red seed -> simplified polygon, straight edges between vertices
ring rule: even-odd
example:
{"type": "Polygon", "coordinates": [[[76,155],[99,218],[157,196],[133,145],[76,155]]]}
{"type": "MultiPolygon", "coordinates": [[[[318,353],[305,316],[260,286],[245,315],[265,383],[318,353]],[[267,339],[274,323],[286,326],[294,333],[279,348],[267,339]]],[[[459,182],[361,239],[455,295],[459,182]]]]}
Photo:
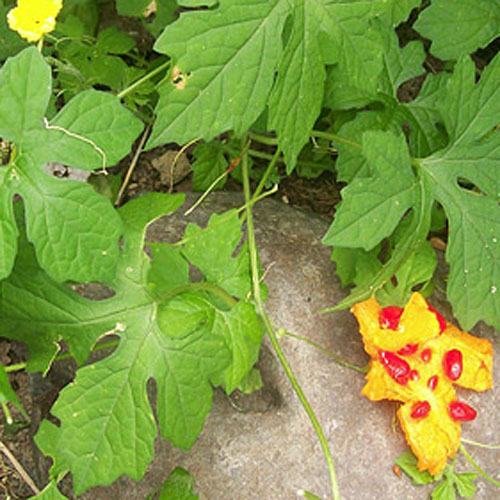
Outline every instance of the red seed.
{"type": "Polygon", "coordinates": [[[440,330],[440,334],[444,332],[444,331],[447,327],[447,325],[446,321],[442,315],[435,309],[432,306],[428,305],[428,310],[434,313],[435,314],[439,324],[440,330]]]}
{"type": "Polygon", "coordinates": [[[427,348],[422,351],[420,356],[422,360],[422,361],[426,363],[430,361],[432,357],[432,353],[431,349],[427,348]]]}
{"type": "Polygon", "coordinates": [[[392,352],[388,351],[379,351],[379,357],[380,361],[391,378],[401,385],[406,385],[408,382],[410,374],[410,365],[404,360],[392,352]]]}
{"type": "Polygon", "coordinates": [[[395,330],[398,328],[400,318],[403,312],[402,308],[394,306],[391,306],[384,308],[380,311],[379,318],[379,323],[381,328],[395,330]]]}
{"type": "Polygon", "coordinates": [[[450,380],[455,381],[459,379],[463,371],[463,367],[462,352],[456,349],[454,349],[446,352],[443,358],[443,368],[446,375],[450,380]]]}
{"type": "Polygon", "coordinates": [[[453,420],[462,422],[465,421],[471,421],[475,419],[477,415],[477,411],[470,406],[462,402],[456,401],[452,401],[449,406],[449,412],[450,416],[453,420]]]}
{"type": "Polygon", "coordinates": [[[406,346],[396,352],[400,355],[402,356],[406,356],[414,354],[418,349],[418,344],[407,344],[406,346]]]}
{"type": "Polygon", "coordinates": [[[421,401],[423,402],[418,402],[413,405],[412,407],[411,414],[410,414],[412,418],[417,419],[421,419],[426,417],[429,413],[431,408],[429,402],[425,401],[421,401]]]}
{"type": "Polygon", "coordinates": [[[416,370],[411,370],[409,374],[409,379],[414,382],[417,382],[420,378],[419,372],[416,370]]]}
{"type": "Polygon", "coordinates": [[[439,380],[439,377],[436,375],[432,375],[428,380],[427,384],[428,388],[432,390],[433,392],[436,388],[439,380]]]}

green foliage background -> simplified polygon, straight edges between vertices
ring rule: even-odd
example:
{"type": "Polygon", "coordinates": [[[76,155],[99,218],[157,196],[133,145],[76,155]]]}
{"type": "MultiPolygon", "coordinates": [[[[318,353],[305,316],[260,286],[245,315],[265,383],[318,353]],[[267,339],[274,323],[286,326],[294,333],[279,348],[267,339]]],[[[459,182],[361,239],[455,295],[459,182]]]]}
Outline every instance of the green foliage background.
{"type": "MultiPolygon", "coordinates": [[[[332,0],[157,0],[154,18],[142,15],[150,1],[117,0],[111,7],[147,32],[154,50],[147,51],[120,26],[102,26],[101,11],[114,3],[106,0],[66,0],[53,34],[47,36],[42,53],[8,29],[4,16],[15,2],[0,1],[0,136],[10,149],[0,172],[0,333],[26,343],[31,351],[27,369],[47,373],[64,341],[80,366],[84,364],[98,338],[111,333],[119,337],[117,349],[102,361],[79,368],[75,381],[63,390],[52,411],[62,426],[44,422],[35,440],[43,452],[53,458],[52,483],[38,498],[61,498],[55,482],[71,471],[76,495],[97,484],[110,484],[123,473],[140,480],[152,458],[157,429],[145,389],[149,377],[158,380],[158,417],[161,435],[185,450],[193,444],[211,407],[213,386],[221,386],[229,393],[249,382],[264,330],[253,303],[249,246],[241,245],[243,220],[236,211],[213,216],[206,228],[190,225],[178,245],[151,245],[152,261],[143,251],[147,224],[178,209],[183,199],[177,195],[149,194],[115,209],[110,200],[85,183],[51,177],[43,170],[49,161],[92,172],[117,165],[128,153],[146,124],[153,127],[145,148],[200,141],[193,152],[194,189],[221,188],[231,160],[250,153],[256,163],[273,155],[241,145],[243,139],[271,147],[282,169],[252,170],[253,177],[264,182],[294,172],[308,177],[332,170],[343,185],[341,202],[323,243],[333,247],[332,257],[343,285],[354,285],[349,296],[331,309],[343,309],[376,293],[381,302],[402,305],[415,287],[430,293],[437,259],[428,239],[437,230],[446,241],[449,270],[446,293],[457,319],[466,330],[481,320],[500,329],[500,140],[498,134],[500,103],[500,56],[494,55],[484,68],[477,68],[470,54],[500,36],[499,5],[488,0],[403,0],[342,1],[332,0]],[[70,290],[67,282],[104,282],[116,292],[111,299],[92,303],[70,290]],[[395,28],[412,14],[418,35],[401,48],[395,28]],[[404,83],[427,74],[416,98],[402,102],[399,91],[404,83]],[[443,72],[425,72],[428,53],[443,60],[443,72]],[[189,267],[199,268],[203,280],[190,282],[189,267]],[[335,162],[327,150],[335,147],[335,162]]],[[[434,498],[445,498],[456,487],[462,496],[473,493],[470,477],[456,476],[450,468],[434,498]]],[[[0,384],[2,400],[19,404],[4,376],[0,384]]],[[[195,498],[188,480],[184,487],[186,498],[195,498]]],[[[231,174],[242,180],[241,170],[231,174]]]]}

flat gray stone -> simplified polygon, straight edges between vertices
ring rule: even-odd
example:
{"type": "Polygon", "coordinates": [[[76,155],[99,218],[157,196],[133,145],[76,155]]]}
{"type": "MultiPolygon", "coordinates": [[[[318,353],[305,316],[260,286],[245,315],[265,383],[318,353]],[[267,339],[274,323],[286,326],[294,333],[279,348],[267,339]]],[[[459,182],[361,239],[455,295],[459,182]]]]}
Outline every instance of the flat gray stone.
{"type": "MultiPolygon", "coordinates": [[[[327,470],[320,446],[307,417],[266,339],[259,364],[264,378],[264,388],[253,395],[230,399],[220,390],[215,392],[213,409],[198,440],[190,451],[185,453],[158,439],[156,445],[156,456],[144,479],[137,484],[127,478],[121,478],[110,487],[89,489],[81,498],[95,500],[142,499],[161,483],[175,466],[182,466],[194,476],[200,498],[208,500],[289,500],[297,498],[297,489],[308,490],[325,499],[331,498],[327,470]]],[[[341,495],[344,500],[402,499],[409,500],[427,498],[430,486],[415,487],[408,478],[396,476],[392,469],[394,460],[407,448],[402,433],[391,426],[398,405],[388,402],[373,403],[360,394],[364,381],[363,375],[338,365],[311,345],[286,336],[281,343],[297,377],[316,413],[328,439],[336,464],[341,495]]],[[[266,280],[269,290],[267,310],[275,325],[312,339],[346,360],[364,366],[368,359],[363,350],[355,319],[348,311],[319,316],[320,310],[337,302],[345,296],[334,274],[329,249],[320,242],[329,222],[274,201],[265,200],[255,207],[256,230],[262,265],[267,271],[266,280]]],[[[497,390],[481,393],[459,390],[459,396],[479,410],[477,420],[462,426],[464,438],[492,444],[499,442],[500,414],[496,401],[497,390]]],[[[188,220],[204,225],[210,214],[241,205],[241,198],[235,193],[219,193],[211,196],[188,220]]],[[[149,230],[149,238],[156,241],[175,241],[181,236],[187,221],[180,213],[155,222],[149,230]]],[[[498,480],[499,452],[468,446],[477,462],[498,480]]],[[[480,478],[476,498],[489,500],[500,497],[498,490],[480,478]]],[[[472,470],[460,455],[457,470],[472,470]]],[[[437,297],[435,302],[449,319],[447,307],[437,297]]],[[[480,327],[475,334],[491,336],[491,331],[480,327]]],[[[500,372],[497,363],[494,369],[497,381],[500,372]]]]}

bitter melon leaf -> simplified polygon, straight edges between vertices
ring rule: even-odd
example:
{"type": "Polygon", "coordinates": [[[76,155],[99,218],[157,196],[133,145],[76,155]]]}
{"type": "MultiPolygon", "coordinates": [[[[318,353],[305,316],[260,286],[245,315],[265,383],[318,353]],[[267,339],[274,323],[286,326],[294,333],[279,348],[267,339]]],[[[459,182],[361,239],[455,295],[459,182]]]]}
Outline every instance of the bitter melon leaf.
{"type": "Polygon", "coordinates": [[[158,307],[158,323],[165,334],[170,338],[185,338],[194,331],[202,327],[207,328],[215,334],[223,337],[231,352],[231,361],[222,374],[222,379],[217,381],[216,385],[223,384],[227,393],[232,393],[257,361],[263,333],[262,326],[253,306],[248,303],[240,301],[235,306],[228,310],[219,309],[215,302],[204,292],[189,292],[179,296],[158,307]]]}
{"type": "Polygon", "coordinates": [[[412,452],[411,450],[407,450],[398,457],[395,461],[396,465],[400,467],[404,473],[408,475],[415,485],[428,484],[435,481],[435,478],[426,470],[423,471],[419,470],[417,464],[418,460],[412,452]]]}
{"type": "Polygon", "coordinates": [[[333,142],[338,151],[338,158],[336,164],[336,170],[338,174],[338,180],[344,182],[350,182],[357,177],[369,177],[370,173],[369,165],[367,160],[363,153],[361,145],[363,135],[366,131],[373,130],[384,130],[388,127],[397,134],[400,126],[392,120],[393,116],[391,112],[384,111],[367,111],[357,113],[354,119],[344,124],[340,129],[337,135],[343,140],[333,142]]]}
{"type": "MultiPolygon", "coordinates": [[[[210,187],[225,171],[228,167],[228,163],[224,154],[224,148],[222,143],[218,141],[214,141],[207,143],[201,143],[196,146],[193,152],[195,160],[190,166],[193,171],[192,188],[195,191],[204,191],[210,187]]],[[[220,181],[216,183],[213,189],[223,189],[228,176],[224,176],[220,181]]]]}
{"type": "Polygon", "coordinates": [[[45,62],[36,48],[32,47],[24,50],[16,56],[8,59],[3,66],[0,73],[0,138],[20,145],[27,131],[38,128],[42,125],[42,120],[49,101],[50,93],[50,68],[45,62]]]}
{"type": "Polygon", "coordinates": [[[172,472],[167,480],[163,485],[159,495],[158,500],[167,500],[171,499],[180,500],[199,500],[199,495],[193,494],[194,482],[194,478],[185,470],[177,466],[172,472]]]}
{"type": "Polygon", "coordinates": [[[333,34],[338,47],[338,57],[337,64],[331,67],[328,72],[325,94],[325,104],[333,110],[362,106],[370,102],[382,71],[382,43],[379,32],[370,22],[370,18],[380,3],[375,1],[373,6],[365,2],[356,2],[344,3],[340,2],[329,4],[328,9],[331,16],[336,19],[336,30],[333,34]]]}
{"type": "Polygon", "coordinates": [[[189,264],[182,254],[181,248],[176,248],[163,244],[152,243],[148,245],[153,258],[148,275],[148,286],[159,296],[167,292],[174,287],[186,285],[189,283],[189,264]]]}
{"type": "Polygon", "coordinates": [[[436,56],[444,60],[451,59],[457,59],[461,56],[471,53],[480,47],[484,47],[492,40],[500,35],[500,4],[488,0],[434,0],[421,14],[413,27],[421,34],[432,41],[431,52],[436,56]]]}
{"type": "Polygon", "coordinates": [[[446,256],[450,266],[447,294],[457,317],[465,329],[470,329],[480,319],[498,328],[500,324],[500,303],[497,296],[500,285],[500,209],[498,202],[500,195],[500,174],[497,166],[500,159],[500,139],[496,133],[482,140],[496,122],[493,117],[499,113],[497,90],[493,83],[494,76],[500,74],[500,59],[498,55],[490,64],[479,83],[474,84],[474,66],[467,58],[462,58],[455,67],[455,71],[446,88],[445,98],[449,107],[441,109],[448,133],[453,142],[447,147],[422,161],[422,172],[432,194],[442,205],[449,220],[449,237],[446,256]],[[470,99],[458,94],[459,84],[470,99]],[[457,95],[457,101],[446,98],[447,93],[457,95]],[[462,112],[468,119],[470,126],[461,117],[462,112]]]}
{"type": "Polygon", "coordinates": [[[424,73],[423,63],[425,58],[424,48],[421,42],[415,41],[410,42],[400,49],[398,38],[394,30],[390,29],[381,22],[375,19],[374,25],[377,26],[384,47],[383,56],[383,71],[380,78],[381,82],[379,89],[396,99],[397,97],[396,92],[399,86],[406,81],[419,75],[424,73]]]}
{"type": "MultiPolygon", "coordinates": [[[[212,403],[213,385],[225,384],[228,388],[245,378],[256,358],[262,333],[253,305],[245,303],[219,306],[220,298],[193,285],[193,292],[213,319],[201,322],[184,335],[176,335],[159,323],[159,312],[178,307],[179,301],[175,299],[176,287],[185,286],[183,272],[165,284],[151,278],[155,268],[143,249],[146,226],[153,220],[178,208],[184,196],[152,193],[128,203],[119,209],[124,225],[123,245],[119,258],[116,278],[110,283],[116,295],[101,301],[92,301],[78,295],[68,287],[53,281],[41,268],[35,273],[36,260],[25,239],[20,238],[21,250],[12,275],[2,282],[1,298],[2,334],[9,334],[11,325],[22,333],[28,331],[23,340],[30,344],[36,333],[47,342],[66,340],[72,353],[78,351],[81,357],[97,339],[111,333],[119,336],[119,345],[109,357],[79,369],[74,381],[63,389],[51,412],[61,423],[59,428],[45,421],[35,439],[41,450],[54,459],[52,478],[67,471],[71,471],[76,496],[96,484],[107,485],[123,474],[139,481],[153,457],[157,427],[146,389],[150,379],[157,381],[157,417],[161,435],[182,449],[188,449],[199,434],[212,403]]],[[[237,234],[222,229],[229,241],[236,241],[241,234],[239,226],[234,225],[231,214],[227,222],[237,234]]],[[[175,263],[181,256],[175,251],[164,253],[161,260],[175,263]]]]}
{"type": "Polygon", "coordinates": [[[359,248],[346,248],[337,246],[333,248],[331,258],[335,263],[336,272],[340,279],[343,287],[353,284],[361,286],[370,281],[373,276],[380,270],[381,264],[377,257],[380,252],[380,244],[373,249],[367,252],[359,248]]]}
{"type": "Polygon", "coordinates": [[[465,142],[469,143],[482,137],[498,124],[498,118],[497,109],[494,104],[500,99],[500,89],[497,82],[500,77],[500,59],[497,55],[483,71],[479,85],[475,85],[475,65],[469,57],[463,57],[456,64],[453,75],[447,82],[446,91],[440,103],[439,109],[444,119],[446,128],[454,145],[460,144],[465,142]]]}
{"type": "Polygon", "coordinates": [[[413,9],[421,5],[421,0],[406,0],[394,1],[394,0],[387,5],[387,13],[384,17],[394,26],[395,26],[406,20],[413,9]]]}
{"type": "Polygon", "coordinates": [[[104,156],[112,165],[128,152],[143,125],[131,113],[123,108],[116,97],[95,91],[89,91],[73,100],[59,113],[51,124],[44,121],[44,115],[51,92],[50,69],[37,49],[32,46],[6,62],[0,73],[0,137],[15,143],[10,164],[0,168],[2,212],[9,217],[1,224],[8,229],[0,234],[0,247],[6,258],[0,266],[0,278],[7,276],[13,264],[15,238],[7,242],[15,233],[9,207],[15,194],[21,194],[25,204],[29,239],[33,243],[42,266],[55,280],[110,281],[114,275],[118,253],[118,241],[121,234],[121,221],[109,201],[99,195],[87,185],[61,179],[52,178],[42,171],[45,162],[60,161],[79,168],[93,169],[103,167],[104,156]]]}
{"type": "Polygon", "coordinates": [[[151,0],[116,0],[116,6],[118,14],[122,16],[141,16],[151,2],[151,0]]]}
{"type": "Polygon", "coordinates": [[[269,127],[277,131],[280,146],[284,153],[288,173],[294,168],[297,157],[305,143],[309,140],[309,135],[321,110],[326,72],[320,48],[319,37],[322,28],[326,32],[331,32],[333,28],[333,22],[323,0],[295,0],[293,10],[293,22],[290,36],[277,69],[278,73],[278,78],[269,100],[269,127]]]}
{"type": "Polygon", "coordinates": [[[442,124],[443,120],[439,111],[439,101],[442,97],[442,87],[445,85],[449,75],[445,73],[440,73],[436,75],[428,74],[417,98],[410,102],[402,104],[403,112],[409,117],[410,125],[410,150],[413,156],[418,157],[425,157],[444,147],[448,141],[443,127],[439,128],[438,124],[442,124]]]}
{"type": "Polygon", "coordinates": [[[155,51],[169,55],[183,78],[181,84],[175,80],[168,79],[159,87],[160,97],[156,110],[157,118],[147,148],[170,142],[186,143],[196,137],[207,141],[230,128],[238,134],[244,133],[263,111],[273,82],[276,64],[282,51],[281,32],[288,10],[288,3],[281,0],[221,0],[216,10],[198,10],[183,13],[177,21],[167,27],[155,44],[155,51]]]}
{"type": "Polygon", "coordinates": [[[384,238],[391,234],[406,211],[413,205],[415,197],[416,181],[412,170],[407,146],[403,135],[396,136],[390,132],[373,131],[363,134],[363,153],[366,157],[371,170],[371,177],[357,177],[346,187],[342,190],[342,202],[333,223],[322,240],[327,245],[347,247],[361,247],[368,251],[374,247],[384,238]]]}
{"type": "Polygon", "coordinates": [[[208,224],[205,230],[192,223],[187,226],[185,235],[188,239],[183,250],[184,256],[194,265],[200,269],[208,281],[218,285],[232,295],[243,300],[251,289],[251,282],[249,274],[249,255],[246,243],[244,243],[242,248],[234,258],[233,254],[242,237],[241,223],[235,210],[219,215],[215,214],[211,216],[208,224]]]}
{"type": "Polygon", "coordinates": [[[54,482],[50,482],[39,494],[30,498],[30,500],[67,500],[68,498],[61,493],[57,487],[57,484],[54,482]]]}

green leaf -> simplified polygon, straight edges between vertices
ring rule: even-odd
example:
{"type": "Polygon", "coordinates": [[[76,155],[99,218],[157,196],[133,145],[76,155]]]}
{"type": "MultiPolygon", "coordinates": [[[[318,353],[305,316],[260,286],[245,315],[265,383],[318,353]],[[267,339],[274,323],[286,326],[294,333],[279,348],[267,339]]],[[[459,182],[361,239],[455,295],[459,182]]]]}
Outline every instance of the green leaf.
{"type": "Polygon", "coordinates": [[[95,48],[98,52],[113,54],[125,54],[131,50],[136,44],[134,39],[114,26],[112,26],[99,32],[96,43],[95,48]]]}
{"type": "Polygon", "coordinates": [[[497,295],[500,286],[500,209],[498,202],[500,195],[500,175],[497,167],[500,160],[500,138],[496,133],[480,141],[496,122],[495,115],[499,112],[497,88],[492,81],[500,76],[500,58],[496,57],[490,64],[479,83],[474,85],[474,65],[467,59],[461,59],[457,64],[453,75],[448,83],[441,112],[444,118],[448,133],[452,141],[448,147],[421,161],[421,170],[428,189],[443,207],[449,220],[449,238],[446,255],[450,268],[447,293],[455,314],[465,329],[469,329],[481,319],[496,327],[500,326],[500,307],[497,295]],[[469,97],[458,95],[460,86],[469,97]]]}
{"type": "Polygon", "coordinates": [[[324,85],[326,74],[320,48],[319,35],[323,26],[331,31],[333,22],[324,2],[320,0],[313,1],[295,0],[293,9],[294,13],[291,34],[277,69],[279,77],[269,99],[269,128],[276,130],[279,138],[279,145],[284,152],[288,174],[294,167],[298,156],[303,146],[309,139],[309,135],[321,110],[324,85]]]}
{"type": "Polygon", "coordinates": [[[458,59],[460,56],[474,52],[477,48],[486,46],[489,42],[500,35],[500,4],[488,0],[432,0],[430,6],[421,13],[414,27],[425,37],[432,41],[431,52],[436,56],[444,60],[449,59],[458,59]]]}
{"type": "MultiPolygon", "coordinates": [[[[153,20],[142,21],[145,27],[155,38],[158,38],[161,33],[166,26],[174,21],[178,7],[183,2],[171,0],[156,0],[156,11],[153,20]]],[[[209,5],[209,0],[198,2],[204,5],[209,5]]]]}
{"type": "Polygon", "coordinates": [[[172,288],[187,285],[189,282],[189,265],[187,260],[183,257],[181,248],[174,248],[164,244],[151,244],[149,245],[153,258],[148,277],[148,286],[154,291],[157,296],[161,296],[166,293],[172,288]]]}
{"type": "Polygon", "coordinates": [[[200,496],[193,494],[194,480],[192,476],[185,470],[179,467],[176,467],[165,482],[162,487],[158,500],[197,500],[200,496]]]}
{"type": "Polygon", "coordinates": [[[143,125],[129,112],[122,107],[115,96],[95,91],[85,92],[72,101],[48,124],[44,116],[51,92],[50,69],[36,48],[30,47],[6,62],[0,73],[0,137],[13,142],[13,151],[9,164],[0,168],[0,190],[2,225],[5,231],[0,234],[0,252],[5,258],[0,265],[0,278],[7,276],[12,268],[17,232],[12,216],[11,204],[14,195],[20,194],[26,207],[26,221],[29,239],[35,246],[40,264],[57,280],[73,279],[81,281],[110,280],[114,274],[118,252],[118,241],[121,234],[121,222],[109,201],[101,197],[88,185],[51,177],[43,172],[44,163],[56,161],[89,170],[115,164],[129,152],[131,146],[143,125]]]}
{"type": "Polygon", "coordinates": [[[144,11],[148,6],[151,2],[151,0],[116,0],[116,5],[117,11],[120,16],[141,16],[144,11]]]}
{"type": "Polygon", "coordinates": [[[418,461],[414,454],[409,450],[407,450],[394,461],[400,467],[402,471],[412,479],[413,483],[417,485],[426,484],[430,483],[435,481],[435,478],[427,471],[420,471],[417,466],[418,461]]]}
{"type": "Polygon", "coordinates": [[[288,10],[287,2],[280,0],[228,0],[219,2],[219,7],[214,10],[199,10],[183,13],[177,21],[167,27],[155,44],[155,50],[168,55],[173,59],[173,64],[184,78],[184,86],[176,85],[170,78],[160,86],[160,97],[156,110],[157,118],[147,148],[170,142],[185,143],[198,137],[207,141],[230,128],[240,135],[247,131],[263,110],[274,79],[276,62],[281,53],[280,35],[288,10]]]}
{"type": "Polygon", "coordinates": [[[498,124],[495,104],[500,97],[500,89],[497,84],[500,73],[500,59],[497,55],[484,70],[479,85],[475,85],[475,66],[472,60],[468,57],[461,58],[456,64],[453,75],[447,82],[446,91],[441,102],[440,109],[447,130],[454,145],[476,140],[482,137],[498,124]]]}
{"type": "Polygon", "coordinates": [[[68,497],[62,495],[58,488],[56,483],[50,482],[39,494],[30,498],[30,500],[67,500],[68,497]]]}
{"type": "MultiPolygon", "coordinates": [[[[85,360],[90,348],[100,337],[113,333],[119,337],[119,345],[109,357],[79,369],[74,382],[63,389],[51,412],[61,423],[60,428],[44,421],[35,440],[42,451],[53,458],[52,478],[67,471],[71,471],[76,495],[97,484],[108,485],[124,473],[137,481],[142,477],[154,453],[154,442],[158,432],[179,448],[188,449],[195,441],[211,408],[213,386],[222,384],[230,391],[243,380],[256,360],[263,331],[252,304],[244,302],[238,303],[208,278],[199,283],[185,283],[187,271],[185,267],[172,278],[166,273],[156,275],[161,265],[177,265],[182,258],[177,250],[157,250],[160,246],[151,246],[161,262],[153,263],[143,249],[146,226],[153,220],[178,208],[184,196],[151,193],[124,205],[119,211],[124,223],[123,247],[120,253],[116,278],[110,283],[115,293],[112,297],[99,301],[87,300],[68,287],[54,281],[38,267],[32,251],[24,238],[20,239],[21,248],[13,274],[1,283],[0,334],[22,336],[31,348],[37,343],[54,346],[57,340],[64,340],[79,361],[85,360]],[[157,391],[157,427],[146,389],[149,379],[155,379],[157,391]],[[207,321],[191,322],[187,313],[196,315],[200,309],[207,321]],[[186,304],[186,295],[191,297],[191,308],[179,310],[179,304],[186,304]],[[161,317],[166,316],[179,321],[162,323],[161,317]],[[230,299],[226,304],[221,297],[230,299]]],[[[205,233],[224,234],[229,242],[237,242],[241,236],[240,225],[232,213],[224,219],[223,215],[200,234],[190,233],[191,240],[198,237],[206,245],[213,242],[205,233]]],[[[203,261],[194,253],[198,265],[210,266],[209,260],[203,261]]],[[[205,246],[207,255],[219,253],[219,246],[215,251],[205,246]]],[[[239,276],[242,282],[250,279],[247,265],[247,277],[239,276]]],[[[44,363],[50,363],[51,358],[47,355],[44,363]]]]}
{"type": "Polygon", "coordinates": [[[455,480],[455,485],[459,494],[463,497],[468,498],[474,498],[474,495],[477,489],[476,485],[472,482],[479,476],[475,473],[457,473],[453,475],[455,480]]]}
{"type": "Polygon", "coordinates": [[[416,185],[404,136],[397,137],[391,133],[374,131],[363,134],[363,153],[373,170],[372,177],[357,178],[341,191],[343,200],[333,223],[322,240],[326,245],[349,247],[361,247],[368,251],[374,247],[384,238],[390,235],[401,218],[414,202],[416,185]]]}
{"type": "Polygon", "coordinates": [[[451,481],[447,478],[437,486],[433,489],[431,496],[432,500],[456,500],[456,494],[453,481],[451,481]]]}
{"type": "Polygon", "coordinates": [[[375,247],[374,249],[368,252],[358,248],[347,248],[335,246],[332,252],[332,259],[335,263],[335,270],[341,281],[342,286],[345,287],[351,284],[361,285],[368,279],[374,276],[381,266],[377,256],[380,251],[380,246],[375,247]]]}
{"type": "Polygon", "coordinates": [[[413,41],[408,43],[402,48],[399,47],[399,40],[394,30],[389,29],[380,22],[373,22],[378,29],[384,49],[383,55],[384,69],[380,78],[380,88],[385,92],[395,99],[397,99],[396,92],[400,85],[406,81],[422,74],[425,72],[423,65],[425,57],[424,48],[421,42],[413,41]]]}
{"type": "Polygon", "coordinates": [[[205,231],[192,223],[187,226],[185,236],[188,240],[183,251],[184,256],[194,265],[200,269],[208,281],[217,284],[233,296],[244,299],[251,289],[251,283],[249,275],[249,256],[246,242],[237,256],[232,256],[242,237],[241,224],[236,211],[231,211],[221,215],[212,215],[205,231]]]}
{"type": "MultiPolygon", "coordinates": [[[[195,161],[190,165],[194,173],[192,183],[192,189],[195,191],[204,191],[210,187],[215,180],[223,174],[228,167],[228,163],[224,154],[223,144],[218,141],[214,141],[207,143],[201,143],[196,146],[193,152],[193,156],[195,157],[195,161]]],[[[214,189],[222,189],[226,181],[226,176],[215,185],[214,189]]]]}
{"type": "Polygon", "coordinates": [[[358,113],[354,119],[346,123],[342,126],[337,135],[343,140],[333,141],[338,151],[338,158],[336,164],[336,169],[338,173],[338,180],[344,182],[350,182],[358,176],[361,178],[370,176],[370,169],[367,158],[363,153],[361,144],[363,139],[363,135],[366,131],[375,130],[385,130],[388,125],[395,134],[399,133],[398,127],[392,122],[392,116],[383,111],[368,111],[358,113]]]}
{"type": "Polygon", "coordinates": [[[443,122],[439,108],[439,103],[442,97],[443,88],[448,78],[448,74],[444,73],[439,73],[438,75],[428,74],[417,98],[410,102],[402,105],[404,116],[408,118],[410,122],[410,149],[413,155],[419,157],[427,156],[444,147],[447,139],[443,129],[436,126],[443,122]]]}

